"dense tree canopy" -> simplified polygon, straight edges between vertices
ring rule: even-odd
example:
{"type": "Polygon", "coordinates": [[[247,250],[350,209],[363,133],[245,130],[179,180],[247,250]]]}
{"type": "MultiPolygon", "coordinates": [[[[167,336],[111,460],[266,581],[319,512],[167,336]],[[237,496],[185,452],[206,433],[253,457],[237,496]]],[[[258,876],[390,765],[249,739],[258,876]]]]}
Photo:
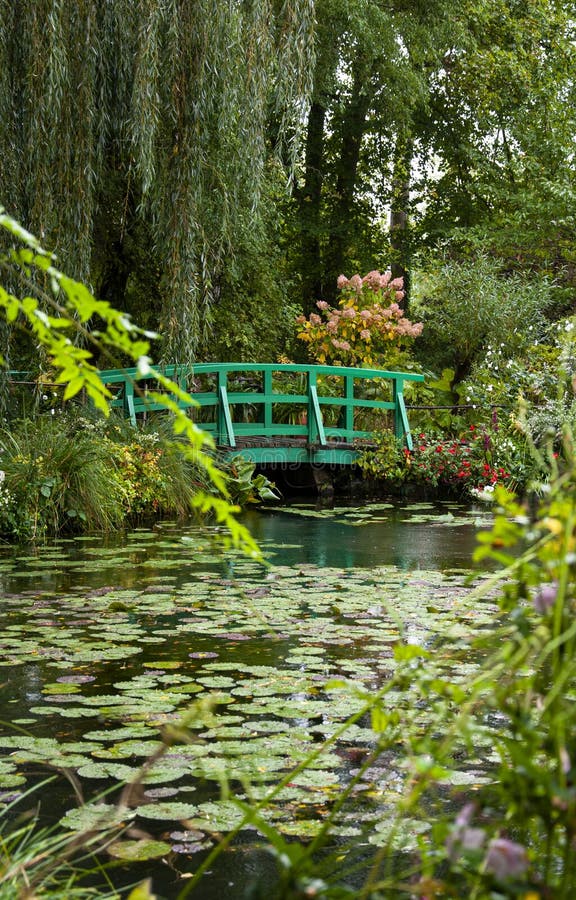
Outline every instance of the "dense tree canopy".
{"type": "Polygon", "coordinates": [[[0,158],[3,205],[56,250],[75,276],[88,280],[98,295],[135,315],[141,324],[164,334],[163,357],[189,361],[194,355],[270,359],[283,352],[298,305],[308,314],[319,298],[334,301],[337,275],[390,266],[409,283],[416,255],[429,249],[468,256],[490,252],[502,261],[502,271],[543,271],[568,287],[574,283],[574,27],[571,6],[566,0],[249,0],[222,3],[217,0],[85,0],[71,5],[59,0],[0,0],[0,158]]]}
{"type": "Polygon", "coordinates": [[[155,315],[161,310],[166,355],[189,359],[199,342],[225,270],[261,228],[261,198],[269,155],[270,123],[274,122],[274,148],[288,161],[294,156],[310,68],[313,0],[261,0],[226,4],[215,0],[81,0],[73,5],[60,0],[2,0],[0,7],[0,153],[4,205],[59,252],[78,277],[91,279],[100,294],[122,304],[135,279],[140,279],[140,302],[144,291],[157,291],[162,301],[151,304],[155,315]]]}
{"type": "Polygon", "coordinates": [[[573,224],[569,211],[573,204],[574,65],[573,24],[569,4],[552,0],[533,0],[521,4],[508,0],[483,0],[416,4],[318,0],[317,60],[296,218],[300,234],[303,303],[318,295],[333,297],[338,271],[354,271],[393,262],[403,274],[413,250],[454,239],[489,243],[500,256],[533,265],[553,264],[570,276],[573,224]],[[333,50],[339,34],[342,38],[338,55],[333,50]]]}

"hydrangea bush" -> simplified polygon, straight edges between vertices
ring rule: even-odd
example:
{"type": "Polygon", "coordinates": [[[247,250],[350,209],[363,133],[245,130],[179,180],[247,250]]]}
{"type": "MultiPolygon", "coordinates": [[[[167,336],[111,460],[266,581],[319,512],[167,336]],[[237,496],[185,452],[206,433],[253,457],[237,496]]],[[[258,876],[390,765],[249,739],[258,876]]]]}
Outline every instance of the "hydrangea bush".
{"type": "Polygon", "coordinates": [[[413,342],[422,332],[422,323],[413,323],[406,317],[399,303],[404,297],[403,278],[393,279],[389,271],[383,273],[375,270],[362,277],[358,273],[349,278],[343,275],[338,276],[337,286],[341,294],[337,307],[330,306],[326,301],[321,300],[316,303],[320,313],[311,313],[307,319],[302,315],[297,318],[298,338],[307,344],[310,356],[319,363],[355,367],[391,368],[407,361],[406,352],[413,342]]]}

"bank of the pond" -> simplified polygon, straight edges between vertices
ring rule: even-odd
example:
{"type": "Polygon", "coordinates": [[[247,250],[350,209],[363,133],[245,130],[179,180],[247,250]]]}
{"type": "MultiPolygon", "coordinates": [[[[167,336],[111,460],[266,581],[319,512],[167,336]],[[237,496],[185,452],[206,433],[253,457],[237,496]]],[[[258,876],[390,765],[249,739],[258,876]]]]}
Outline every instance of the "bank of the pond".
{"type": "MultiPolygon", "coordinates": [[[[0,799],[6,819],[39,803],[40,820],[75,833],[123,824],[107,853],[117,864],[108,876],[119,890],[149,874],[160,897],[175,898],[226,833],[243,822],[244,812],[236,801],[258,807],[259,814],[284,840],[306,842],[317,836],[331,815],[331,836],[367,858],[390,840],[390,822],[407,782],[400,736],[384,740],[372,705],[379,694],[378,715],[397,715],[407,731],[427,729],[428,715],[408,681],[394,682],[398,641],[433,649],[435,674],[455,684],[465,683],[477,669],[468,652],[468,636],[493,621],[495,609],[490,601],[470,598],[469,564],[477,530],[488,523],[485,511],[454,504],[382,504],[321,510],[310,505],[248,513],[244,517],[269,558],[266,566],[217,549],[209,532],[168,522],[118,535],[63,539],[24,551],[7,547],[0,553],[2,693],[0,715],[0,799]],[[54,772],[56,780],[26,796],[26,791],[54,772]],[[159,753],[141,779],[141,765],[159,753]]],[[[271,857],[257,848],[262,839],[252,825],[242,830],[233,847],[210,865],[197,892],[205,900],[225,896],[242,898],[259,889],[274,898],[278,886],[271,857]]],[[[486,780],[486,760],[463,747],[446,780],[448,795],[486,780]]],[[[397,853],[409,853],[428,821],[400,817],[394,843],[397,853]]]]}

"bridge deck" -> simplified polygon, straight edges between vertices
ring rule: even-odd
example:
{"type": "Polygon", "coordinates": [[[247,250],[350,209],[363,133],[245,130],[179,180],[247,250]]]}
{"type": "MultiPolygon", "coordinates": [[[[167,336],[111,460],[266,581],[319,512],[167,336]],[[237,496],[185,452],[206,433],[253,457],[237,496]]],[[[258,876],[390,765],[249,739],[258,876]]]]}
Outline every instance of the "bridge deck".
{"type": "MultiPolygon", "coordinates": [[[[424,380],[421,374],[328,366],[246,363],[202,363],[190,369],[180,366],[163,367],[159,370],[191,395],[178,404],[188,409],[199,426],[213,435],[217,447],[227,455],[241,453],[259,463],[335,463],[349,465],[355,463],[360,445],[372,442],[374,432],[390,428],[411,449],[412,443],[403,390],[404,382],[424,380]]],[[[136,369],[101,371],[101,377],[114,393],[112,406],[121,408],[134,424],[138,416],[163,407],[147,395],[156,388],[153,377],[140,375],[136,369]]]]}

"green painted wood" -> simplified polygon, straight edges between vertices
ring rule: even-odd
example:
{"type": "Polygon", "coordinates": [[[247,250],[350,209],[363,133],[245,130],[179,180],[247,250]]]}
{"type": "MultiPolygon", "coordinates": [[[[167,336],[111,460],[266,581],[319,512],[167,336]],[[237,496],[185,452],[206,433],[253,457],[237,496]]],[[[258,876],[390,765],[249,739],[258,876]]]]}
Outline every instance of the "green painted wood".
{"type": "MultiPolygon", "coordinates": [[[[263,374],[264,409],[263,422],[265,427],[271,427],[273,422],[273,404],[272,399],[273,393],[273,373],[271,369],[266,369],[263,374]]],[[[276,399],[275,402],[279,402],[276,399]]]]}
{"type": "Polygon", "coordinates": [[[324,431],[323,419],[318,399],[317,390],[316,385],[312,384],[310,388],[311,406],[312,414],[315,420],[315,431],[320,445],[324,447],[326,444],[326,439],[324,431]]]}
{"type": "MultiPolygon", "coordinates": [[[[240,449],[243,454],[257,462],[330,462],[348,465],[356,460],[359,450],[352,446],[356,440],[370,440],[372,433],[356,426],[355,415],[359,410],[382,411],[383,415],[393,414],[394,433],[412,450],[412,441],[403,390],[405,382],[425,380],[421,374],[331,366],[249,363],[200,363],[192,369],[176,365],[163,367],[160,371],[177,382],[183,390],[192,390],[190,401],[178,401],[181,408],[198,407],[191,412],[199,426],[213,435],[219,447],[240,449]],[[375,385],[385,383],[391,386],[391,399],[373,399],[375,385]],[[336,425],[326,423],[323,411],[339,407],[336,425]],[[363,385],[369,386],[372,397],[359,396],[363,385]],[[290,393],[290,380],[294,383],[294,393],[290,393]],[[275,381],[280,383],[275,393],[275,381]]],[[[120,409],[135,424],[137,416],[162,407],[147,396],[147,387],[156,388],[152,378],[140,376],[136,369],[101,371],[102,378],[115,394],[111,405],[120,409]]]]}

